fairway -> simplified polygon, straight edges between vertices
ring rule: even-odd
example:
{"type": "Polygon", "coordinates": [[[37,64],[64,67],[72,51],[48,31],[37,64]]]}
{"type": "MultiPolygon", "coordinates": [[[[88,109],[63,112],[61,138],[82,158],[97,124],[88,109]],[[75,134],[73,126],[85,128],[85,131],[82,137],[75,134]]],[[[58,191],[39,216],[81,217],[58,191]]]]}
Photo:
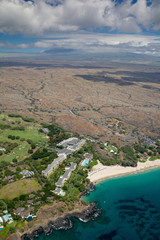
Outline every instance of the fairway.
{"type": "Polygon", "coordinates": [[[29,148],[30,148],[28,143],[24,142],[20,142],[20,144],[17,140],[17,143],[19,143],[19,146],[14,149],[12,150],[14,151],[10,151],[12,152],[8,154],[1,157],[0,160],[1,161],[10,162],[15,158],[19,161],[23,160],[27,155],[28,157],[28,152],[29,148]]]}
{"type": "Polygon", "coordinates": [[[0,189],[0,198],[2,199],[6,199],[10,200],[14,199],[14,198],[24,194],[27,194],[32,192],[37,191],[41,189],[41,187],[38,182],[34,179],[24,179],[17,181],[6,185],[0,189]]]}
{"type": "Polygon", "coordinates": [[[1,143],[17,143],[19,147],[14,148],[11,152],[0,157],[0,161],[3,161],[10,162],[15,158],[19,161],[23,160],[27,155],[28,157],[28,150],[32,147],[28,144],[27,140],[29,139],[38,147],[42,145],[43,143],[47,142],[46,134],[38,132],[40,128],[41,130],[41,124],[40,124],[36,122],[30,122],[26,123],[23,119],[19,118],[13,118],[3,114],[0,114],[0,123],[3,127],[3,125],[8,125],[11,127],[7,129],[0,129],[0,146],[1,148],[1,143]],[[19,137],[19,139],[12,140],[8,138],[9,135],[17,137],[19,137]],[[24,131],[22,130],[12,130],[12,128],[19,127],[24,127],[24,131]],[[19,122],[18,126],[17,122],[19,122]]]}

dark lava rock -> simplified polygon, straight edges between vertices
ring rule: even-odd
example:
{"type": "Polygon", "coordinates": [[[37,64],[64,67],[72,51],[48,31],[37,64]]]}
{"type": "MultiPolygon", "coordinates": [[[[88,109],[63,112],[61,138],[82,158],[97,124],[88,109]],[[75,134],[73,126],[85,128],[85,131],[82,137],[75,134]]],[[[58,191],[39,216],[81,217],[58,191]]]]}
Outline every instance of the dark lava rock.
{"type": "Polygon", "coordinates": [[[80,197],[89,195],[91,190],[91,192],[94,191],[95,191],[95,185],[92,183],[90,183],[89,187],[87,187],[85,191],[80,195],[80,197]]]}
{"type": "Polygon", "coordinates": [[[51,234],[52,230],[53,229],[58,230],[62,229],[67,230],[71,228],[72,228],[73,224],[71,220],[69,219],[72,217],[74,217],[80,220],[80,221],[87,222],[91,220],[95,220],[97,217],[101,215],[102,211],[101,209],[97,209],[97,202],[92,202],[87,209],[79,213],[65,214],[67,215],[63,218],[59,218],[54,221],[49,221],[47,225],[47,226],[42,227],[42,226],[39,227],[33,231],[23,235],[21,238],[22,240],[29,239],[33,239],[33,238],[38,236],[43,232],[47,235],[51,234]]]}

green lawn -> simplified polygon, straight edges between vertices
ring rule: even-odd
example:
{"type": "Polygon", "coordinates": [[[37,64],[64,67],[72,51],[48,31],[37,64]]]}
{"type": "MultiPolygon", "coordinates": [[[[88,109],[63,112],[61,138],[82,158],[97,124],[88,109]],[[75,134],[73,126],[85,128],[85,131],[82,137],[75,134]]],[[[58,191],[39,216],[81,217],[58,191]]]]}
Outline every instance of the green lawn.
{"type": "Polygon", "coordinates": [[[7,226],[2,229],[4,230],[0,231],[0,238],[1,236],[4,240],[6,238],[8,233],[10,229],[11,228],[15,228],[17,224],[17,221],[12,222],[11,224],[7,224],[7,226]]]}
{"type": "Polygon", "coordinates": [[[38,131],[40,127],[34,126],[27,126],[24,131],[14,130],[7,129],[2,131],[1,133],[0,140],[0,141],[4,139],[2,138],[8,138],[8,135],[18,136],[22,139],[23,137],[25,140],[30,139],[35,143],[41,142],[42,143],[46,141],[46,135],[42,133],[39,133],[38,131]]]}
{"type": "Polygon", "coordinates": [[[30,148],[29,144],[25,142],[21,142],[17,141],[18,144],[19,142],[19,146],[12,150],[11,153],[9,153],[5,155],[0,158],[0,161],[3,161],[10,162],[15,158],[19,161],[23,160],[25,157],[26,156],[28,155],[28,151],[30,148]]]}
{"type": "Polygon", "coordinates": [[[37,145],[37,147],[48,141],[45,134],[39,132],[39,130],[41,127],[40,123],[32,122],[27,123],[20,118],[13,118],[3,114],[0,114],[0,123],[7,124],[9,123],[6,121],[10,121],[9,125],[12,127],[18,126],[12,123],[13,122],[17,122],[17,121],[21,122],[22,125],[21,126],[25,127],[25,131],[6,129],[0,129],[0,142],[4,143],[7,142],[15,143],[16,142],[18,143],[18,147],[12,150],[12,152],[6,155],[3,155],[1,158],[0,156],[0,161],[4,161],[8,162],[12,161],[16,156],[17,160],[23,160],[28,154],[28,150],[30,149],[30,145],[25,141],[20,141],[20,139],[28,140],[29,139],[33,141],[33,143],[37,145]],[[8,139],[8,138],[9,135],[15,136],[19,136],[21,138],[17,140],[15,140],[8,139]],[[6,119],[4,122],[3,119],[6,119]]]}
{"type": "Polygon", "coordinates": [[[30,193],[36,191],[40,190],[41,188],[41,187],[37,181],[38,180],[32,179],[21,179],[21,180],[8,184],[4,186],[0,189],[0,198],[3,199],[8,199],[10,200],[21,195],[30,193]]]}
{"type": "Polygon", "coordinates": [[[9,231],[9,227],[7,226],[8,227],[4,227],[2,231],[0,231],[0,237],[3,239],[5,239],[9,231]]]}
{"type": "MultiPolygon", "coordinates": [[[[0,122],[4,124],[8,124],[9,123],[6,121],[2,121],[4,118],[9,121],[10,121],[9,125],[11,125],[11,127],[14,127],[18,125],[12,124],[12,122],[17,122],[17,121],[21,122],[21,126],[22,124],[25,128],[25,131],[20,131],[7,129],[2,131],[0,135],[1,135],[1,138],[4,136],[4,137],[8,137],[8,135],[11,135],[20,136],[20,138],[30,139],[35,143],[39,142],[44,142],[46,141],[45,134],[41,133],[40,134],[38,130],[42,127],[41,126],[39,123],[35,122],[26,122],[24,121],[20,118],[16,118],[8,117],[7,115],[1,114],[0,115],[0,122]]],[[[0,140],[1,142],[1,139],[0,140]]]]}

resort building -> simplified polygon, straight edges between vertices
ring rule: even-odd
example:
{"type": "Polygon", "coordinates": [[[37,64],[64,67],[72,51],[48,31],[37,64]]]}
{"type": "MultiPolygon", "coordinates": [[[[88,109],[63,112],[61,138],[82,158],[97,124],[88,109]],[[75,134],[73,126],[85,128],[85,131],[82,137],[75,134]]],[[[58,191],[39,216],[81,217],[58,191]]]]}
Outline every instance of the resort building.
{"type": "MultiPolygon", "coordinates": [[[[54,159],[54,161],[50,164],[48,166],[45,170],[42,171],[42,174],[47,177],[48,176],[52,173],[52,171],[58,167],[58,165],[62,163],[67,157],[67,155],[71,154],[76,151],[80,149],[84,144],[86,140],[85,139],[81,139],[81,140],[75,137],[61,141],[63,142],[58,143],[57,146],[61,146],[64,148],[62,149],[57,149],[58,158],[54,159]]],[[[58,183],[60,183],[62,184],[63,179],[58,183]]]]}
{"type": "Polygon", "coordinates": [[[63,187],[63,186],[66,180],[67,181],[68,180],[73,170],[74,171],[76,168],[77,164],[75,163],[71,163],[71,166],[70,167],[66,167],[65,170],[65,171],[64,175],[60,177],[58,181],[55,185],[58,187],[63,187]]]}
{"type": "Polygon", "coordinates": [[[74,145],[78,143],[79,141],[79,139],[75,137],[71,138],[64,140],[58,144],[57,145],[57,146],[61,146],[66,147],[69,145],[74,145]]]}
{"type": "Polygon", "coordinates": [[[60,164],[66,159],[66,154],[59,154],[58,158],[54,159],[54,161],[50,164],[48,166],[45,170],[42,171],[42,174],[45,176],[49,176],[55,168],[57,168],[59,165],[60,164]]]}

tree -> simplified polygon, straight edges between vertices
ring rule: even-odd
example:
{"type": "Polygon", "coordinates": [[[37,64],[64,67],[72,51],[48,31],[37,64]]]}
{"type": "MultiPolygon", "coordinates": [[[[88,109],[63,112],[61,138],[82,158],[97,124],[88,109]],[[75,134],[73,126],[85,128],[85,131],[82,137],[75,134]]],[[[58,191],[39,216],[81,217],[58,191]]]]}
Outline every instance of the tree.
{"type": "Polygon", "coordinates": [[[17,163],[17,159],[15,157],[12,161],[12,162],[17,163]]]}

